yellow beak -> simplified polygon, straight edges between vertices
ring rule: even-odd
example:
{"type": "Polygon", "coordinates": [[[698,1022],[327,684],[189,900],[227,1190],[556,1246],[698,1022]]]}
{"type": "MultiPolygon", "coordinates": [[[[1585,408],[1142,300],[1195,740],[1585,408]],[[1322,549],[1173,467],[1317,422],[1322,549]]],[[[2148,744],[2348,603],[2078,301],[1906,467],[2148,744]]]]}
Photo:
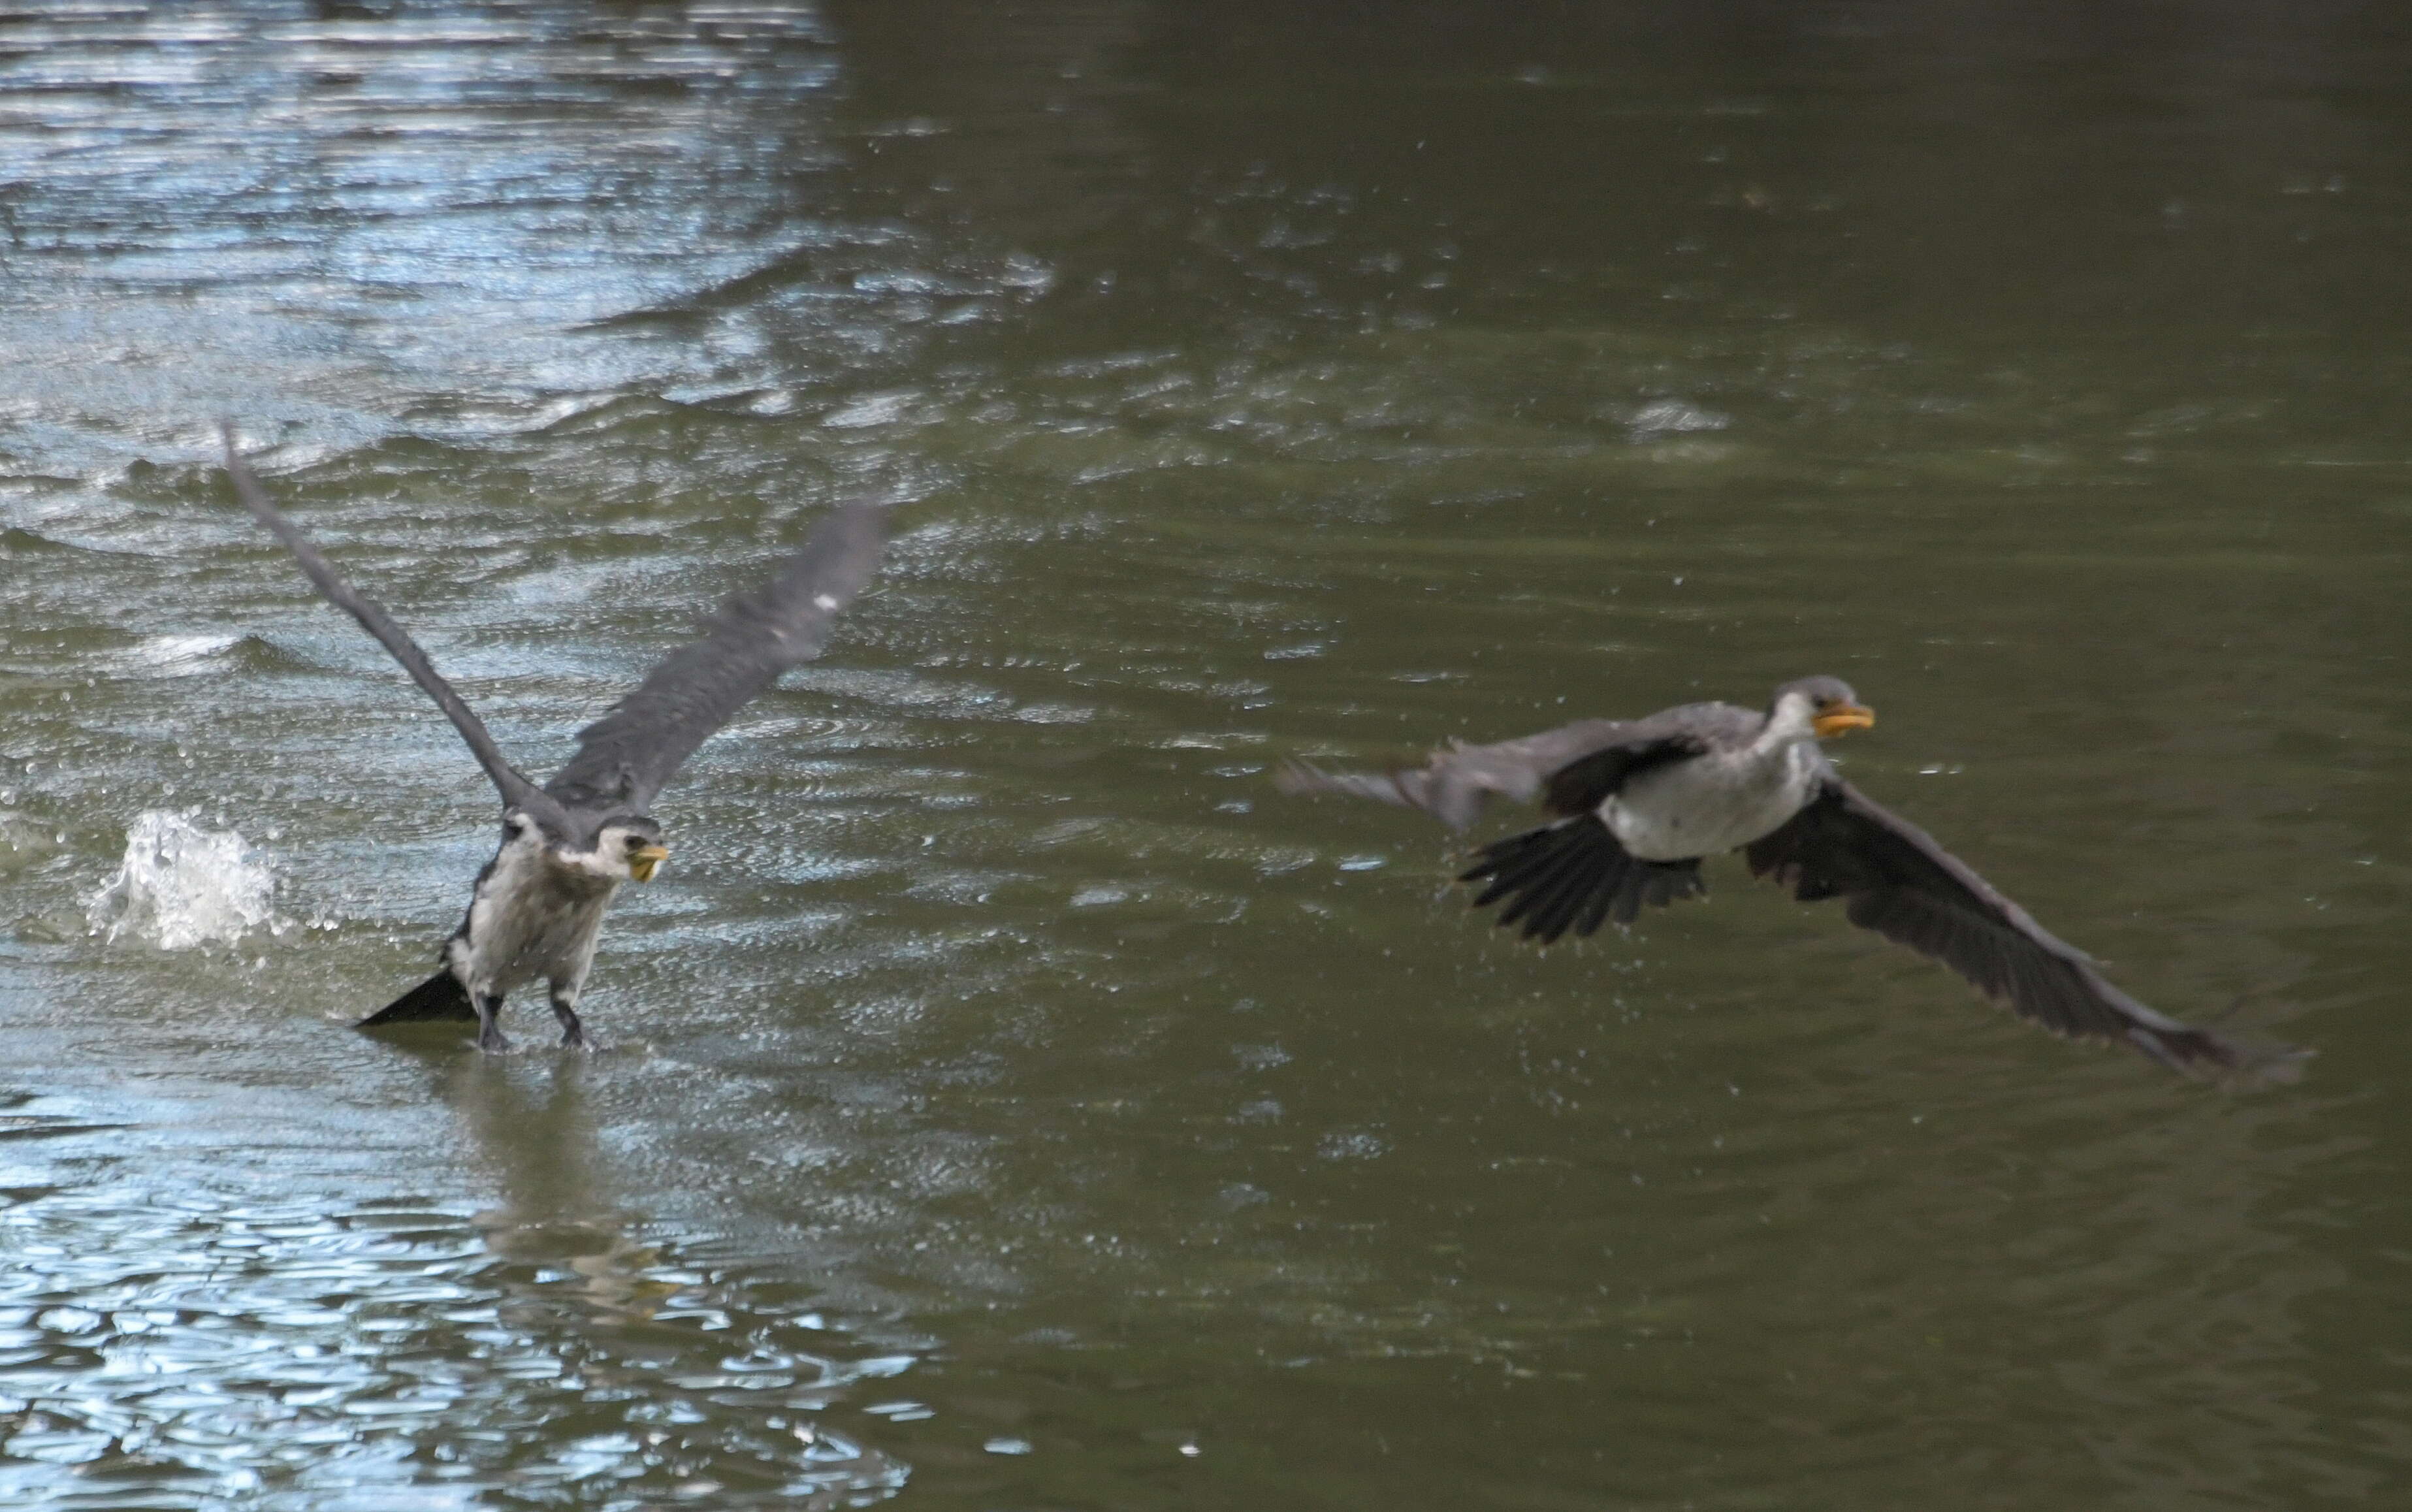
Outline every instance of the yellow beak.
{"type": "Polygon", "coordinates": [[[659,863],[669,854],[667,848],[657,844],[647,844],[631,853],[629,863],[630,875],[638,882],[648,882],[652,879],[659,863]]]}
{"type": "Polygon", "coordinates": [[[1849,730],[1872,727],[1876,720],[1872,710],[1859,705],[1843,704],[1831,707],[1813,717],[1813,730],[1816,737],[1823,739],[1834,738],[1849,730]]]}

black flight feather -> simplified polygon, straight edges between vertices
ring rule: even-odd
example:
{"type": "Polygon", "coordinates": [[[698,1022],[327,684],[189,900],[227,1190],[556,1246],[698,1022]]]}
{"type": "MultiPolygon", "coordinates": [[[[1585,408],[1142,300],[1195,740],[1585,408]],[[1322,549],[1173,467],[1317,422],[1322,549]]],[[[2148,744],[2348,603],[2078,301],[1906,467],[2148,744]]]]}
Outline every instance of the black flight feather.
{"type": "Polygon", "coordinates": [[[1483,847],[1477,864],[1461,874],[1461,882],[1489,881],[1474,902],[1478,908],[1508,899],[1495,922],[1500,928],[1522,924],[1522,936],[1550,944],[1570,932],[1587,937],[1608,920],[1629,925],[1644,904],[1661,905],[1705,891],[1695,861],[1659,862],[1641,860],[1625,852],[1597,817],[1586,815],[1516,833],[1483,847]]]}

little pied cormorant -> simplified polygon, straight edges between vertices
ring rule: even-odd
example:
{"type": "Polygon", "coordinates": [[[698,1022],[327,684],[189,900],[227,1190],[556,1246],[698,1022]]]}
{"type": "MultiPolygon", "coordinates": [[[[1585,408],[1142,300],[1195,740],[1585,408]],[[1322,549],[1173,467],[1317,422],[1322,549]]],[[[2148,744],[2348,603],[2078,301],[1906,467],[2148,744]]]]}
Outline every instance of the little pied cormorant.
{"type": "Polygon", "coordinates": [[[762,593],[734,597],[709,622],[705,637],[674,652],[610,712],[580,733],[578,753],[540,787],[508,763],[483,724],[380,605],[357,592],[272,504],[237,451],[231,427],[225,427],[226,464],[243,505],[287,548],[322,595],[356,619],[440,706],[500,792],[504,803],[502,844],[476,881],[470,907],[441,952],[442,971],[360,1023],[364,1026],[429,1020],[476,1019],[481,1050],[508,1048],[496,1019],[507,992],[543,977],[566,1047],[586,1046],[576,1006],[594,956],[602,916],[622,882],[647,882],[668,854],[649,804],[686,757],[782,670],[817,656],[835,616],[873,575],[883,547],[884,505],[846,506],[825,519],[762,593]]]}
{"type": "Polygon", "coordinates": [[[1472,823],[1489,794],[1541,803],[1551,822],[1487,844],[1459,880],[1486,883],[1474,905],[1507,903],[1497,921],[1544,944],[1636,919],[1643,904],[1663,904],[1705,892],[1698,863],[1709,855],[1741,848],[1754,875],[1772,877],[1803,902],[1844,897],[1849,920],[1941,962],[1996,1002],[2064,1036],[2120,1041],[2175,1069],[2292,1079],[2303,1052],[2249,1046],[2157,1013],[2110,984],[2081,951],[2059,940],[1920,829],[1869,800],[1835,772],[1817,741],[1874,725],[1874,714],[1841,680],[1821,675],[1784,683],[1765,714],[1720,702],[1685,705],[1633,721],[1587,720],[1521,740],[1440,750],[1423,767],[1379,773],[1332,773],[1292,760],[1274,778],[1287,793],[1346,793],[1424,811],[1457,830],[1472,823]]]}

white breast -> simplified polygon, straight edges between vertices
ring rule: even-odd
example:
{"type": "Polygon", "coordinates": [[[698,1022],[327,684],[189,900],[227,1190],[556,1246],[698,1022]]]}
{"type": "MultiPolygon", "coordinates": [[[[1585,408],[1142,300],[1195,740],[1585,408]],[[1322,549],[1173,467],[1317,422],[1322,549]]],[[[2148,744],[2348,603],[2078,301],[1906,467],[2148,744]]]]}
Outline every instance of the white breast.
{"type": "Polygon", "coordinates": [[[522,984],[544,976],[573,982],[582,978],[592,957],[601,921],[617,884],[551,861],[539,836],[523,832],[504,845],[471,904],[466,939],[453,945],[454,957],[471,983],[485,991],[506,993],[522,984]]]}
{"type": "Polygon", "coordinates": [[[1783,742],[1771,749],[1747,748],[1683,761],[1641,773],[1602,803],[1597,812],[1625,850],[1639,859],[1666,861],[1694,859],[1731,850],[1757,841],[1788,822],[1807,800],[1827,766],[1813,741],[1783,742]]]}

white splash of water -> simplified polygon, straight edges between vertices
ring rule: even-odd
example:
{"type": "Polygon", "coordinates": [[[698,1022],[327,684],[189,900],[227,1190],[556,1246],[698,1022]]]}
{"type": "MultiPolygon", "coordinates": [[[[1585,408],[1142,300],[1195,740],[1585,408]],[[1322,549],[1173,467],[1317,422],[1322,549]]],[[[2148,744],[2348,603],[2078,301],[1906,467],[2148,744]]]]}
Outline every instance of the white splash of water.
{"type": "Polygon", "coordinates": [[[86,902],[90,930],[113,941],[130,933],[167,949],[182,949],[207,943],[234,941],[255,926],[271,921],[272,871],[252,858],[248,844],[237,830],[207,830],[194,822],[194,814],[155,810],[141,812],[128,830],[124,860],[116,874],[86,902]]]}
{"type": "Polygon", "coordinates": [[[151,636],[133,648],[101,658],[101,664],[113,671],[138,676],[191,676],[214,671],[217,658],[239,644],[242,638],[231,635],[205,635],[186,634],[151,636]]]}
{"type": "Polygon", "coordinates": [[[1661,399],[1640,406],[1626,415],[1626,423],[1632,439],[1638,442],[1655,440],[1665,435],[1722,430],[1730,424],[1729,417],[1671,399],[1661,399]]]}

